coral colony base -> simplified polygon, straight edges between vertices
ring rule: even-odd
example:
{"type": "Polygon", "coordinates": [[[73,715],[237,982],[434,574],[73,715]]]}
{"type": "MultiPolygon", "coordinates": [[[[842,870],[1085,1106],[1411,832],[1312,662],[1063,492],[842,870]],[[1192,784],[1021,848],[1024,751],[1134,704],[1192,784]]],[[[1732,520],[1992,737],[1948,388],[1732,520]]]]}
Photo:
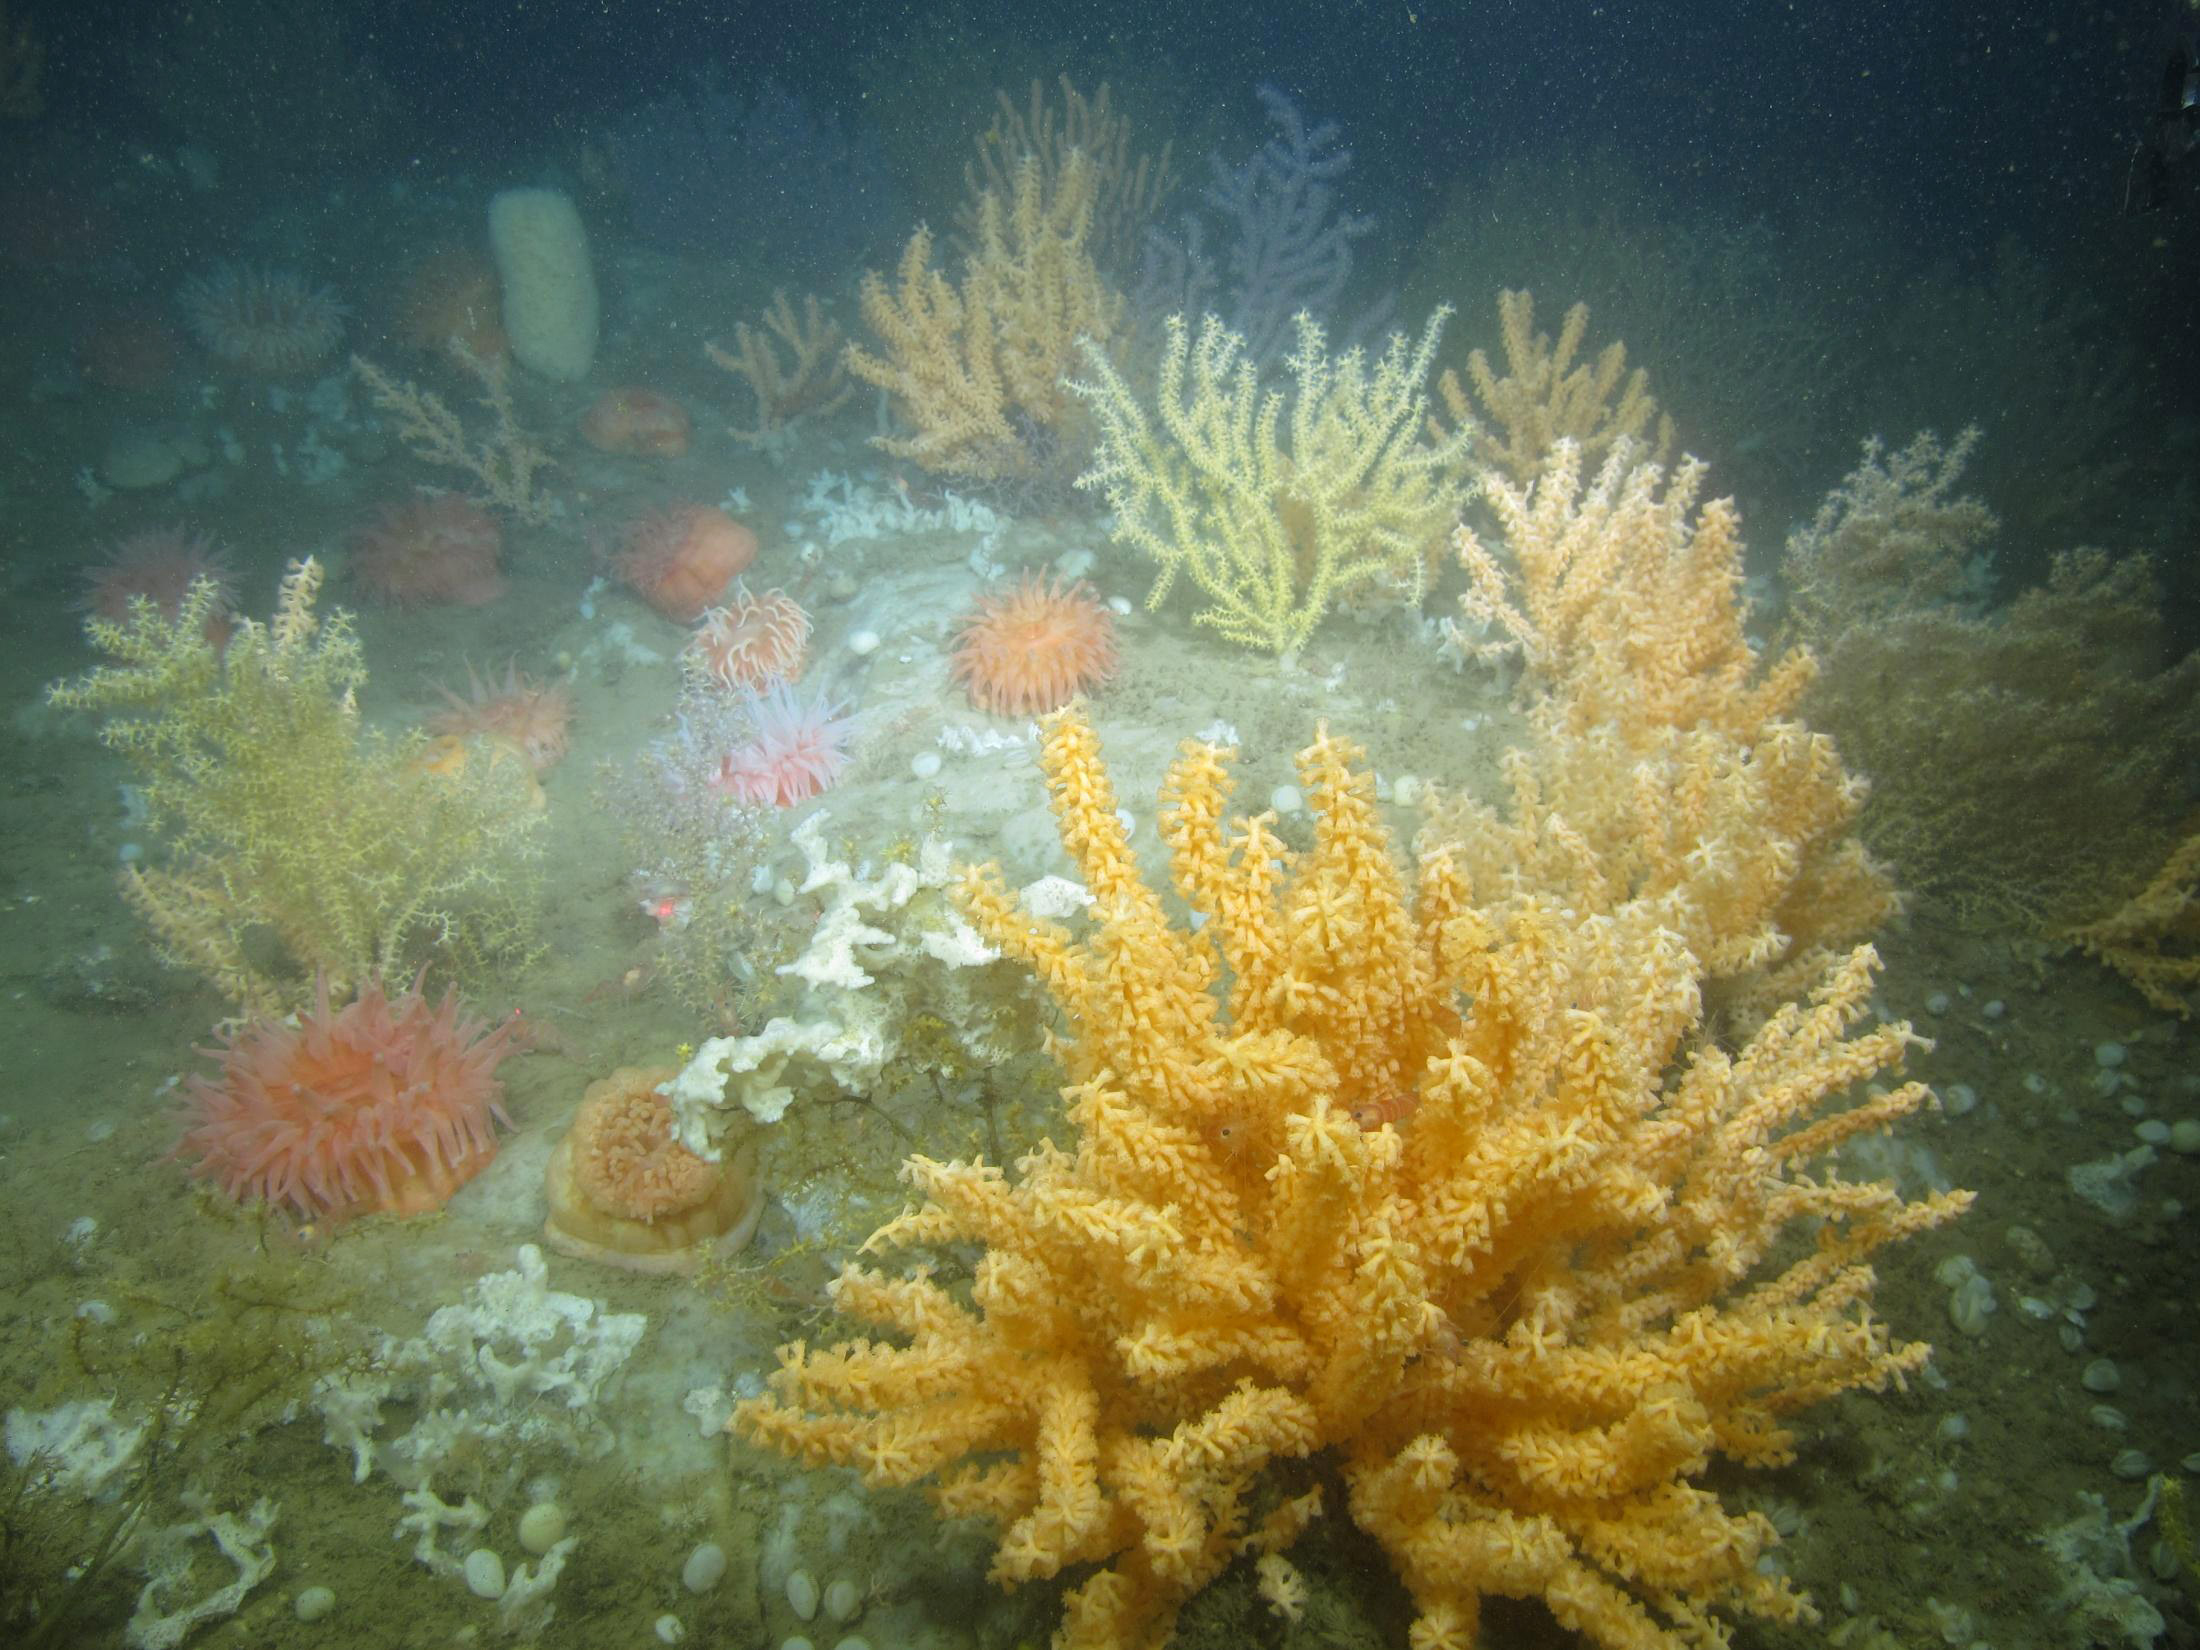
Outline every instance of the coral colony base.
{"type": "MultiPolygon", "coordinates": [[[[94,19],[48,75],[42,20],[0,0],[0,328],[12,703],[0,1005],[0,1642],[12,1650],[304,1643],[969,1650],[1774,1646],[2143,1649],[2195,1639],[2189,1291],[2200,1123],[2183,1022],[2196,1003],[2200,669],[2170,642],[2180,569],[2130,542],[2183,543],[2171,396],[2196,377],[2124,347],[2110,259],[2067,290],[2013,246],[1878,245],[1859,193],[1839,297],[1814,293],[1782,223],[1733,221],[1692,149],[1693,215],[1646,221],[1650,161],[1523,156],[1461,181],[1410,258],[1341,125],[1216,63],[1164,64],[1123,106],[1199,109],[1221,144],[1196,162],[1065,76],[1002,95],[968,133],[973,37],[911,7],[824,82],[859,91],[837,112],[774,80],[768,33],[642,98],[591,59],[591,96],[499,149],[525,187],[436,126],[437,41],[401,96],[353,51],[341,9],[229,0],[99,62],[94,19]],[[1997,432],[1877,440],[1814,514],[1812,464],[1954,387],[1993,398],[1997,432]],[[1712,476],[1799,527],[1762,581],[1712,476]],[[1489,283],[1515,266],[1565,284],[1536,299],[1489,283]]],[[[466,86],[491,116],[559,68],[466,86]]],[[[1415,49],[1467,23],[1406,15],[1415,49]]]]}

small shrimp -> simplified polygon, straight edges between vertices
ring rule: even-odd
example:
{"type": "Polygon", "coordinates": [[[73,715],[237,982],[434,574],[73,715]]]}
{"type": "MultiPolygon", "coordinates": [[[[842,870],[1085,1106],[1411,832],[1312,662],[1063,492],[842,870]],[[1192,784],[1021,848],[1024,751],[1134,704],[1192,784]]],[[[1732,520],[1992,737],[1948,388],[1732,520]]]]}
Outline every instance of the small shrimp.
{"type": "Polygon", "coordinates": [[[509,1040],[517,1051],[557,1055],[583,1064],[587,1063],[585,1052],[561,1031],[545,1019],[525,1015],[516,1005],[504,1022],[509,1040]]]}
{"type": "Polygon", "coordinates": [[[619,974],[601,981],[587,991],[580,1000],[585,1005],[617,995],[623,1003],[630,1003],[654,983],[657,971],[655,963],[644,961],[629,966],[619,974]]]}
{"type": "Polygon", "coordinates": [[[1370,1098],[1354,1108],[1351,1115],[1362,1132],[1373,1132],[1386,1124],[1399,1125],[1409,1119],[1419,1104],[1419,1094],[1409,1090],[1397,1090],[1385,1096],[1370,1098]]]}

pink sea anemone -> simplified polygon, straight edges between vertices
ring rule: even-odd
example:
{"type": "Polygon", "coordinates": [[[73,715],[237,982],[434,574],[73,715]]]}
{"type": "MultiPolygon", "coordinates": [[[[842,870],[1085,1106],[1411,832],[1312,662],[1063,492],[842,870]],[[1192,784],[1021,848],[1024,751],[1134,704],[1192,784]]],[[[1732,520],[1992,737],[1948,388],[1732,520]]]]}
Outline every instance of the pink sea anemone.
{"type": "Polygon", "coordinates": [[[503,530],[494,516],[468,499],[448,494],[429,498],[415,498],[384,507],[377,521],[355,537],[352,570],[359,583],[381,600],[402,607],[448,604],[477,607],[500,597],[507,587],[499,569],[503,530]]]}
{"type": "Polygon", "coordinates": [[[220,360],[253,373],[275,376],[304,371],[328,359],[340,343],[348,310],[328,288],[311,286],[296,273],[224,263],[185,282],[179,299],[191,332],[205,349],[220,360]]]}
{"type": "Polygon", "coordinates": [[[261,1016],[228,1036],[222,1048],[201,1051],[220,1063],[215,1076],[193,1076],[186,1086],[187,1125],[173,1155],[190,1159],[193,1174],[216,1181],[231,1198],[288,1205],[304,1218],[342,1218],[372,1210],[415,1215],[436,1209],[496,1155],[495,1123],[509,1125],[495,1068],[509,1052],[510,1021],[491,1030],[461,1010],[453,991],[432,1007],[415,984],[392,999],[378,979],[366,980],[353,1003],[332,1012],[325,976],[296,1024],[261,1016]]]}
{"type": "Polygon", "coordinates": [[[510,664],[501,684],[493,677],[483,682],[468,664],[469,692],[464,698],[438,683],[448,707],[431,716],[426,725],[429,733],[466,739],[486,734],[509,740],[525,757],[536,775],[544,774],[568,753],[573,710],[571,697],[562,686],[541,684],[521,674],[510,664]]]}
{"type": "Polygon", "coordinates": [[[1113,617],[1085,582],[1061,585],[1027,572],[1009,592],[982,597],[958,630],[951,663],[953,677],[964,685],[973,706],[996,714],[1028,717],[1054,710],[1114,677],[1118,662],[1113,617]]]}
{"type": "Polygon", "coordinates": [[[724,605],[707,610],[682,659],[689,673],[727,688],[765,689],[773,680],[798,681],[804,667],[811,624],[809,616],[791,597],[776,589],[752,596],[737,579],[724,605]]]}
{"type": "Polygon", "coordinates": [[[234,577],[228,552],[209,535],[176,525],[140,530],[109,548],[106,560],[85,570],[84,608],[93,615],[119,624],[127,622],[132,598],[145,598],[168,620],[174,621],[192,584],[201,578],[214,583],[217,603],[207,625],[208,640],[220,646],[229,634],[234,593],[234,577]]]}
{"type": "Polygon", "coordinates": [[[854,728],[853,719],[840,714],[840,706],[821,694],[806,702],[798,700],[783,681],[774,683],[768,695],[748,695],[754,730],[750,740],[725,756],[713,784],[736,801],[751,806],[792,806],[816,797],[833,784],[849,761],[845,745],[854,728]]]}

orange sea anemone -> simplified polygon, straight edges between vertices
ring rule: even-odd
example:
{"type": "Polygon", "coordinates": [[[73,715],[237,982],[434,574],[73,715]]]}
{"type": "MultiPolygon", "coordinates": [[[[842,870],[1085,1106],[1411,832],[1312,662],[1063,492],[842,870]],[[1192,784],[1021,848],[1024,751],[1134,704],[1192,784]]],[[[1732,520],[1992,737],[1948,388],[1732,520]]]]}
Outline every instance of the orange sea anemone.
{"type": "Polygon", "coordinates": [[[495,1123],[508,1124],[494,1070],[508,1052],[509,1024],[490,1029],[461,1010],[454,991],[431,1007],[415,985],[393,998],[371,977],[348,1006],[332,1012],[325,975],[310,1006],[296,1022],[258,1017],[206,1053],[221,1065],[217,1075],[191,1077],[183,1093],[190,1115],[174,1155],[190,1159],[193,1174],[216,1181],[231,1198],[288,1205],[302,1217],[341,1218],[373,1210],[411,1216],[438,1208],[496,1155],[495,1123]]]}
{"type": "Polygon", "coordinates": [[[542,684],[520,674],[512,664],[500,685],[493,676],[485,684],[468,664],[468,695],[463,698],[440,683],[435,686],[448,702],[446,709],[433,714],[426,723],[429,733],[463,739],[484,735],[505,738],[524,755],[535,774],[545,773],[568,753],[573,701],[563,686],[542,684]]]}
{"type": "Polygon", "coordinates": [[[403,607],[445,604],[480,606],[501,596],[507,586],[498,569],[502,543],[502,529],[493,515],[468,499],[448,494],[385,506],[378,521],[355,536],[352,570],[361,585],[383,601],[403,607]]]}
{"type": "Polygon", "coordinates": [[[811,622],[807,613],[783,591],[773,590],[752,596],[737,580],[724,605],[708,609],[682,657],[689,675],[727,687],[762,691],[772,680],[798,681],[804,668],[811,622]]]}
{"type": "Polygon", "coordinates": [[[583,417],[580,428],[585,441],[599,450],[617,454],[654,457],[678,457],[687,453],[691,432],[690,416],[677,400],[644,386],[627,385],[608,390],[594,402],[583,417]]]}
{"type": "Polygon", "coordinates": [[[648,513],[630,525],[615,564],[618,575],[662,615],[681,623],[693,623],[755,559],[759,547],[755,532],[717,508],[686,504],[648,513]]]}
{"type": "Polygon", "coordinates": [[[1056,709],[1113,678],[1118,662],[1113,617],[1086,582],[1061,586],[1028,571],[1007,594],[982,597],[959,628],[951,658],[953,679],[964,685],[973,706],[1003,716],[1035,716],[1056,709]]]}
{"type": "Polygon", "coordinates": [[[724,1257],[740,1249],[753,1234],[763,1206],[753,1139],[728,1145],[720,1162],[701,1159],[673,1137],[670,1103],[654,1091],[676,1073],[669,1068],[622,1068],[588,1087],[571,1127],[554,1151],[545,1179],[549,1208],[543,1239],[562,1254],[638,1271],[664,1273],[692,1271],[706,1256],[724,1257]]]}

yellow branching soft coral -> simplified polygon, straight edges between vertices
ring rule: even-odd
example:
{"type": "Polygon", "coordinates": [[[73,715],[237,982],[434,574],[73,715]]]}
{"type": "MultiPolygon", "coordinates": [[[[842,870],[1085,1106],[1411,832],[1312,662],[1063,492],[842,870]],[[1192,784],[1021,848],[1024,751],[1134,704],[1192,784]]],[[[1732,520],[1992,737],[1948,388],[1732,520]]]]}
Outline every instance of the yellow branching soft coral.
{"type": "Polygon", "coordinates": [[[347,613],[315,614],[322,569],[310,558],[291,564],[270,621],[241,620],[223,649],[206,639],[219,592],[210,580],[196,581],[173,618],[137,599],[126,624],[90,619],[87,637],[111,662],[48,690],[53,705],[109,713],[99,736],[136,770],[151,828],[167,839],[161,864],[124,867],[123,893],[149,925],[167,961],[198,971],[245,1011],[278,1013],[302,1000],[319,973],[341,992],[378,972],[386,977],[421,960],[431,944],[446,960],[520,944],[532,930],[532,864],[541,798],[523,754],[485,745],[448,773],[421,760],[424,735],[391,740],[361,728],[356,698],[367,671],[347,613]]]}
{"type": "Polygon", "coordinates": [[[1754,1466],[1790,1459],[1792,1413],[1837,1391],[1902,1381],[1930,1350],[1893,1341],[1870,1311],[1872,1250],[1959,1213],[1967,1193],[1906,1203],[1891,1186],[1843,1181],[1825,1154],[1930,1099],[1912,1082],[1820,1115],[1823,1103],[1897,1064],[1912,1037],[1902,1024],[1863,1026],[1876,960],[1867,947],[1846,955],[1732,1053],[1703,1040],[1697,961],[1673,927],[1672,899],[1631,899],[1586,918],[1542,898],[1486,907],[1447,851],[1423,854],[1409,892],[1354,747],[1324,732],[1298,761],[1316,823],[1310,848],[1289,851],[1264,815],[1228,821],[1227,752],[1189,743],[1167,779],[1159,819],[1188,926],[1142,880],[1090,727],[1072,710],[1047,720],[1042,759],[1063,839],[1094,899],[1080,932],[1026,911],[989,870],[969,873],[962,900],[987,940],[1037,971],[1067,1022],[1059,1047],[1074,1148],[1043,1144],[1010,1176],[985,1163],[910,1159],[904,1174],[925,1201],[873,1234],[866,1254],[970,1243],[982,1251],[966,1293],[920,1264],[897,1275],[852,1264],[831,1288],[836,1307],[889,1337],[783,1350],[769,1393],[736,1409],[737,1434],[810,1463],[854,1467],[872,1484],[927,1483],[941,1513],[994,1521],[993,1577],[1006,1585],[1099,1565],[1070,1592],[1057,1650],[1160,1645],[1185,1601],[1241,1555],[1287,1614],[1304,1595],[1282,1552],[1322,1510],[1320,1490],[1278,1500],[1263,1469],[1326,1451],[1342,1472],[1351,1517],[1389,1551],[1416,1604],[1415,1650],[1469,1645],[1483,1597],[1532,1597],[1610,1650],[1723,1644],[1722,1610],[1799,1620],[1808,1601],[1756,1562],[1777,1536],[1762,1515],[1730,1513],[1701,1481],[1715,1456],[1754,1466]]]}
{"type": "Polygon", "coordinates": [[[862,312],[883,346],[883,357],[851,344],[844,357],[849,373],[885,391],[913,434],[878,438],[880,448],[940,473],[986,481],[1032,477],[1082,457],[1072,426],[1077,409],[1061,382],[1081,338],[1104,346],[1120,322],[1124,301],[1101,278],[1086,248],[1098,189],[1098,173],[1081,152],[1073,150],[1057,172],[1045,174],[1035,153],[1024,156],[1008,199],[990,191],[980,201],[976,236],[959,289],[931,266],[931,233],[921,226],[906,244],[894,290],[876,273],[866,274],[861,293],[862,312]]]}
{"type": "Polygon", "coordinates": [[[1296,393],[1265,390],[1239,336],[1209,314],[1194,344],[1183,316],[1168,318],[1153,421],[1101,349],[1085,346],[1090,379],[1068,385],[1091,404],[1102,434],[1093,467],[1077,485],[1102,491],[1116,517],[1114,535],[1147,554],[1160,570],[1146,605],[1157,608],[1183,572],[1207,600],[1193,618],[1239,644],[1280,653],[1303,645],[1331,604],[1358,588],[1386,579],[1417,604],[1430,560],[1467,498],[1463,461],[1471,431],[1427,439],[1425,381],[1449,309],[1438,309],[1413,347],[1398,333],[1371,366],[1358,348],[1332,360],[1321,326],[1308,314],[1297,315],[1298,350],[1289,358],[1296,393]]]}

